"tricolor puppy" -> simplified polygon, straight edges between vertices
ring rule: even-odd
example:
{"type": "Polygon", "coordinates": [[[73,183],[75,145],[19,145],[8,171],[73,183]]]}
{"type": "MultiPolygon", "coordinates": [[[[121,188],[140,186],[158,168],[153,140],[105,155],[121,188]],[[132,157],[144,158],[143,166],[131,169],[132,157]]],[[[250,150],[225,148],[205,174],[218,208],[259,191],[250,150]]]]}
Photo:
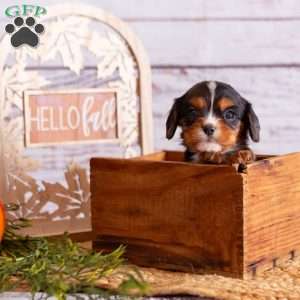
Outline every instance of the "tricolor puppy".
{"type": "Polygon", "coordinates": [[[234,88],[227,84],[221,82],[211,81],[204,81],[195,85],[181,97],[176,99],[170,112],[166,124],[166,135],[168,139],[172,138],[178,125],[182,128],[181,136],[183,140],[183,144],[186,148],[185,157],[187,161],[201,162],[206,163],[232,164],[238,163],[245,164],[255,160],[255,156],[248,146],[248,137],[250,136],[253,141],[259,142],[260,128],[259,121],[250,103],[241,96],[234,88]]]}

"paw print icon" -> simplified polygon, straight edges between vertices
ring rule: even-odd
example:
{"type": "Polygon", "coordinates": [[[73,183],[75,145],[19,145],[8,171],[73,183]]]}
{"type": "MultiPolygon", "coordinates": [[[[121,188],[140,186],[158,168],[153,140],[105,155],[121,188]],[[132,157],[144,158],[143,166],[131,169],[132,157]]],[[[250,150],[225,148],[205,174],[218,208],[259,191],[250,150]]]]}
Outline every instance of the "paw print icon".
{"type": "Polygon", "coordinates": [[[23,18],[21,17],[16,17],[14,20],[14,24],[7,24],[5,28],[5,31],[10,34],[12,34],[11,38],[11,42],[12,46],[17,47],[22,46],[20,45],[26,44],[32,47],[36,47],[38,45],[39,41],[39,35],[43,33],[45,30],[44,26],[41,24],[36,24],[35,18],[31,17],[26,18],[25,23],[23,18]]]}

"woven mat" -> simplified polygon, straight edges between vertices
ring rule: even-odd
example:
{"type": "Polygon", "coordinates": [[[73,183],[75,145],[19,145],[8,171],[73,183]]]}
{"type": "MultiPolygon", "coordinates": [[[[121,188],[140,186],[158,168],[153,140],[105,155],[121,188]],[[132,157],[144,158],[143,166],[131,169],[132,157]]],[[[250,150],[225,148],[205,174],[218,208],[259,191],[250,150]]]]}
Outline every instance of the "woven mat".
{"type": "MultiPolygon", "coordinates": [[[[199,275],[176,272],[163,271],[151,268],[138,268],[145,279],[150,285],[149,296],[162,295],[190,295],[206,297],[211,297],[219,299],[233,300],[244,299],[266,299],[270,300],[281,299],[291,299],[300,300],[300,257],[285,263],[279,267],[267,271],[253,279],[243,280],[214,275],[199,275]]],[[[122,275],[118,272],[105,280],[98,283],[102,286],[108,288],[114,288],[119,284],[122,279],[122,275]]],[[[129,270],[125,266],[126,271],[129,270]]],[[[118,271],[125,271],[124,269],[118,271]]]]}

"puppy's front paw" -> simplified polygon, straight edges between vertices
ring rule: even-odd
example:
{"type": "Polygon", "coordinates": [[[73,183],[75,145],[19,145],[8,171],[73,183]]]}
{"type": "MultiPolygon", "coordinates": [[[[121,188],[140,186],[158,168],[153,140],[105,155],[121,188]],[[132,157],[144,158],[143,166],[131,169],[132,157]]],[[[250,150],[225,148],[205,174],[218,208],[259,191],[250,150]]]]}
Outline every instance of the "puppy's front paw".
{"type": "Polygon", "coordinates": [[[201,154],[200,152],[199,158],[201,162],[205,163],[220,164],[224,163],[224,155],[220,152],[202,152],[201,154]]]}
{"type": "Polygon", "coordinates": [[[245,165],[253,162],[254,160],[255,162],[255,154],[249,149],[246,149],[242,150],[238,150],[226,155],[226,163],[231,164],[241,164],[245,165]]]}

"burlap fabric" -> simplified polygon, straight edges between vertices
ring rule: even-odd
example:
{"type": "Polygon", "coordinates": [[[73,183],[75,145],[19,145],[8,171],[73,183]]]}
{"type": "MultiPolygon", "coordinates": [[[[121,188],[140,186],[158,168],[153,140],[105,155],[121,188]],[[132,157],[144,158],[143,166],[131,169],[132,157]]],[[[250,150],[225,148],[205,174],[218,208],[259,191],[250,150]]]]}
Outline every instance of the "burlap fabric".
{"type": "MultiPolygon", "coordinates": [[[[149,284],[149,296],[162,295],[192,295],[206,297],[212,297],[218,299],[234,300],[243,299],[266,299],[270,300],[281,299],[289,299],[300,300],[300,258],[297,258],[265,272],[252,279],[243,280],[214,275],[200,275],[177,272],[164,271],[151,268],[138,268],[144,278],[149,284]]],[[[122,279],[122,269],[108,278],[98,284],[104,287],[111,288],[115,288],[122,279]]],[[[128,271],[128,267],[124,268],[128,271]]]]}

